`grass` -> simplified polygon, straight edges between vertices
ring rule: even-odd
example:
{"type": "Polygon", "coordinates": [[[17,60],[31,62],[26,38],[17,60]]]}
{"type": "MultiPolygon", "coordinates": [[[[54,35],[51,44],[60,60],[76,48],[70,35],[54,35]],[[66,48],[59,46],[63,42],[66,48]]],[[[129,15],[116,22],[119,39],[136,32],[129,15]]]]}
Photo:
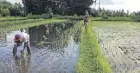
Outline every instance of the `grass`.
{"type": "Polygon", "coordinates": [[[22,20],[10,21],[1,22],[0,25],[0,27],[12,25],[17,25],[21,24],[30,23],[42,21],[45,21],[45,19],[28,19],[26,20],[22,20]]]}
{"type": "Polygon", "coordinates": [[[79,73],[112,73],[112,72],[111,68],[109,64],[105,58],[102,54],[101,52],[101,48],[100,48],[98,43],[97,40],[96,36],[93,31],[92,28],[92,22],[89,22],[88,27],[87,33],[86,33],[84,28],[82,28],[81,33],[80,40],[79,55],[77,66],[76,72],[79,73]]]}
{"type": "Polygon", "coordinates": [[[137,26],[137,28],[140,28],[140,23],[139,22],[125,21],[92,21],[92,26],[97,27],[101,27],[105,28],[103,27],[111,28],[109,27],[116,29],[118,29],[115,27],[119,27],[118,28],[122,29],[130,27],[137,26]]]}
{"type": "Polygon", "coordinates": [[[131,21],[133,20],[128,17],[108,17],[108,19],[104,19],[101,17],[96,17],[91,19],[93,20],[91,21],[131,21]]]}
{"type": "Polygon", "coordinates": [[[51,18],[53,19],[48,19],[43,21],[33,22],[29,23],[15,24],[10,25],[5,27],[0,27],[0,31],[6,32],[11,31],[18,30],[22,28],[27,28],[35,26],[43,25],[47,24],[60,23],[68,21],[66,20],[59,19],[51,18]]]}
{"type": "Polygon", "coordinates": [[[29,18],[26,17],[0,17],[0,22],[9,21],[21,20],[25,20],[29,18]]]}
{"type": "Polygon", "coordinates": [[[77,20],[82,20],[83,18],[83,16],[54,16],[54,18],[62,19],[66,19],[77,20]]]}

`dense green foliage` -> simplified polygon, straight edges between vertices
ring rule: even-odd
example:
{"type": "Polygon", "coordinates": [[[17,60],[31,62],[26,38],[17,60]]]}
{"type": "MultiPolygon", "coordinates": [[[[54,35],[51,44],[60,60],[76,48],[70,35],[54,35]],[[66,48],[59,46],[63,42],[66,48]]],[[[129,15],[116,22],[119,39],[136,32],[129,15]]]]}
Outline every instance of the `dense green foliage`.
{"type": "Polygon", "coordinates": [[[18,3],[12,4],[9,2],[5,0],[0,0],[0,15],[3,16],[7,16],[11,15],[12,16],[25,16],[25,12],[23,7],[18,3]]]}
{"type": "Polygon", "coordinates": [[[105,10],[104,8],[102,9],[94,9],[94,8],[90,10],[91,15],[94,17],[99,17],[100,15],[100,17],[104,16],[113,17],[117,17],[115,16],[120,17],[128,17],[130,12],[129,11],[125,12],[124,10],[105,10]]]}
{"type": "Polygon", "coordinates": [[[91,21],[132,21],[132,19],[127,17],[107,17],[107,19],[105,19],[102,17],[96,17],[91,19],[93,20],[91,21]]]}
{"type": "Polygon", "coordinates": [[[101,17],[101,18],[97,20],[108,20],[106,21],[110,20],[108,21],[118,20],[116,21],[120,20],[123,21],[124,19],[124,21],[128,20],[126,21],[131,20],[136,21],[140,21],[140,11],[136,12],[132,12],[126,11],[126,12],[123,10],[110,10],[100,9],[96,9],[92,8],[94,9],[90,9],[90,11],[89,11],[91,16],[96,17],[101,17]],[[113,19],[112,20],[112,18],[113,18],[113,19]]]}
{"type": "Polygon", "coordinates": [[[74,17],[79,19],[78,15],[83,15],[85,12],[85,10],[88,10],[90,15],[93,17],[101,17],[100,21],[101,20],[105,20],[109,21],[116,20],[127,20],[140,21],[140,12],[132,12],[121,10],[107,10],[103,8],[104,9],[98,9],[90,8],[90,4],[91,5],[95,2],[92,0],[22,0],[23,4],[23,6],[22,6],[19,4],[18,3],[12,4],[11,3],[6,1],[7,0],[0,0],[0,16],[26,16],[31,19],[33,18],[34,19],[42,18],[47,19],[51,18],[55,16],[56,18],[56,15],[61,15],[62,17],[62,15],[67,17],[67,15],[73,15],[77,17],[74,17]],[[114,17],[116,18],[113,18],[114,17]],[[121,17],[123,18],[120,18],[121,17]]]}
{"type": "Polygon", "coordinates": [[[28,13],[39,14],[45,13],[49,10],[47,9],[51,9],[54,14],[69,15],[77,14],[79,15],[84,14],[84,11],[89,9],[89,6],[92,5],[93,1],[94,0],[22,0],[25,7],[28,13]]]}
{"type": "MultiPolygon", "coordinates": [[[[102,56],[101,50],[98,43],[96,36],[93,31],[91,24],[91,21],[88,25],[88,28],[87,33],[86,33],[84,28],[82,28],[80,39],[79,55],[77,66],[77,70],[76,68],[77,73],[112,73],[112,72],[111,68],[109,64],[103,55],[102,56]]],[[[80,23],[81,25],[81,22],[80,23]]]]}

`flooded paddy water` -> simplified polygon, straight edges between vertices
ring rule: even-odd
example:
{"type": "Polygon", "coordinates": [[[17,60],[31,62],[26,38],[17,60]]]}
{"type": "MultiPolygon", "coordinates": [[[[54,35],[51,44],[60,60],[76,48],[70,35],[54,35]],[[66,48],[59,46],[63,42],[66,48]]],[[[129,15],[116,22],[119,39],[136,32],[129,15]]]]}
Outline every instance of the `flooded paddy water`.
{"type": "Polygon", "coordinates": [[[0,39],[0,73],[75,73],[75,68],[78,56],[78,43],[79,29],[74,29],[75,25],[73,24],[65,24],[61,25],[55,24],[51,24],[53,25],[44,25],[33,27],[26,29],[26,31],[30,36],[30,42],[32,55],[28,55],[24,58],[15,59],[13,56],[12,52],[14,43],[13,42],[13,38],[15,34],[19,32],[17,29],[17,31],[13,31],[1,34],[0,39]]]}
{"type": "MultiPolygon", "coordinates": [[[[126,23],[124,24],[120,24],[113,25],[113,22],[112,24],[108,25],[109,24],[104,24],[107,26],[101,26],[97,27],[99,26],[93,28],[95,33],[98,38],[99,43],[101,48],[102,48],[102,52],[103,54],[107,59],[108,60],[113,72],[114,73],[140,73],[140,29],[139,25],[132,24],[132,25],[126,23]]],[[[115,21],[114,23],[115,24],[115,21]]]]}

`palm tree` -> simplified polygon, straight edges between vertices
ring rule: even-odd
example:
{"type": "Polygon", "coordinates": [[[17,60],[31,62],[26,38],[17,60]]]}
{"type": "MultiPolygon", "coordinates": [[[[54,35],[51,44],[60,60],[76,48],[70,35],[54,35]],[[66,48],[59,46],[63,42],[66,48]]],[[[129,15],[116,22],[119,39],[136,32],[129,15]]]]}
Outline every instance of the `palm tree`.
{"type": "Polygon", "coordinates": [[[100,0],[99,1],[99,9],[100,7],[100,0]]]}
{"type": "Polygon", "coordinates": [[[93,0],[93,3],[95,3],[95,9],[96,7],[96,1],[98,0],[93,0]]]}
{"type": "MultiPolygon", "coordinates": [[[[93,0],[93,3],[95,3],[95,7],[96,9],[96,4],[98,0],[93,0]]],[[[99,9],[100,7],[100,0],[99,1],[99,9]]]]}

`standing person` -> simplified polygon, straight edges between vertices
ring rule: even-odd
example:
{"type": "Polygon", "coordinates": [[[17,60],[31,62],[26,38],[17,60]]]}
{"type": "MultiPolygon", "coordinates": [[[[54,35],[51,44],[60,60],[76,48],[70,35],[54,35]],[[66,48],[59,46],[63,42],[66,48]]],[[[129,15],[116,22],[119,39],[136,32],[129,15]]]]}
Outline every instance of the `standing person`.
{"type": "Polygon", "coordinates": [[[14,38],[14,42],[15,42],[13,50],[13,55],[16,56],[17,56],[17,51],[18,49],[16,48],[21,47],[22,48],[20,52],[23,53],[27,47],[27,50],[28,54],[31,54],[30,46],[29,41],[29,35],[25,32],[26,31],[22,29],[20,30],[21,32],[15,35],[14,38]]]}
{"type": "Polygon", "coordinates": [[[84,19],[84,24],[86,32],[87,32],[87,27],[89,15],[88,11],[86,9],[84,19]]]}

